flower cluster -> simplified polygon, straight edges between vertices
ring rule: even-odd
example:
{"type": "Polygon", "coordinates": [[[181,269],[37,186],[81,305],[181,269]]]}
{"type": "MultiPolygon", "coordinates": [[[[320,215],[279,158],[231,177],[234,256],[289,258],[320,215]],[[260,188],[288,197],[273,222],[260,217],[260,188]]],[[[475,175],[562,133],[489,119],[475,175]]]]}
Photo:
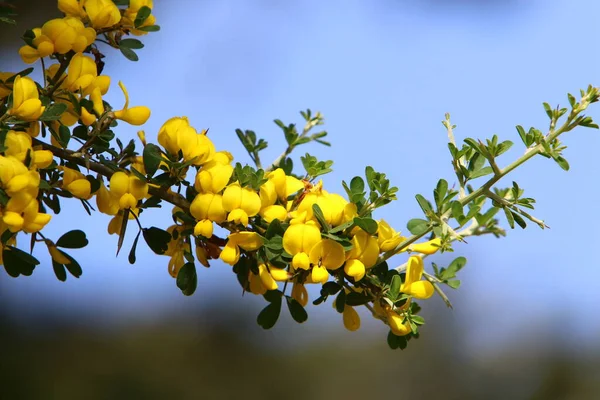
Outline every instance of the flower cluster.
{"type": "MultiPolygon", "coordinates": [[[[268,303],[256,320],[265,330],[275,325],[284,302],[296,322],[306,321],[309,292],[320,293],[312,302],[316,306],[335,296],[332,304],[347,329],[354,332],[362,324],[357,308],[364,306],[374,318],[389,326],[388,343],[393,348],[404,348],[409,340],[419,336],[419,326],[424,323],[417,300],[429,298],[436,292],[449,304],[441,286],[459,287],[456,275],[467,261],[461,256],[442,269],[433,263],[433,274],[425,271],[424,259],[437,252],[452,251],[452,243],[471,235],[505,235],[494,215],[502,209],[510,226],[526,227],[525,218],[545,228],[544,223],[523,210],[534,203],[515,182],[512,188],[500,189],[494,186],[502,177],[535,155],[542,155],[568,168],[558,136],[578,126],[597,127],[590,118],[580,114],[599,99],[600,90],[590,86],[578,100],[570,96],[571,111],[561,127],[558,122],[569,110],[545,108],[551,122],[547,136],[535,129],[516,128],[528,151],[509,168],[499,169],[497,159],[513,142],[466,140],[461,149],[452,140],[449,146],[459,190],[440,179],[430,201],[420,194],[415,197],[425,217],[408,221],[409,236],[403,236],[383,219],[374,220],[376,210],[396,199],[396,190],[384,174],[366,166],[365,175],[342,183],[344,195],[327,191],[321,176],[331,171],[332,161],[320,161],[308,153],[300,159],[306,173],[297,174],[290,155],[298,146],[313,142],[327,145],[325,131],[313,132],[324,121],[320,113],[300,112],[306,123],[302,130],[275,119],[287,142],[284,153],[264,169],[259,154],[268,144],[251,130],[235,132],[257,168],[235,162],[231,152],[216,149],[206,130],[197,131],[186,117],[172,117],[156,133],[156,144],[148,141],[145,131],[138,131],[141,147],[135,139],[124,144],[115,132],[121,122],[140,127],[151,117],[147,106],[132,106],[124,83],[118,83],[125,97],[124,107],[116,108],[105,100],[112,78],[102,74],[105,56],[99,46],[115,47],[129,60],[138,61],[135,51],[144,47],[136,38],[158,30],[151,0],[116,2],[109,0],[58,0],[58,9],[65,14],[25,33],[19,53],[24,63],[42,65],[41,83],[31,78],[32,67],[16,73],[0,71],[0,263],[10,276],[30,275],[40,263],[33,254],[36,243],[44,243],[58,280],[81,276],[82,268],[64,249],[78,249],[89,243],[83,230],[70,230],[56,240],[44,237],[43,229],[66,201],[78,202],[89,213],[96,210],[109,216],[107,232],[118,236],[117,254],[124,245],[128,226],[138,225],[127,259],[134,264],[140,237],[157,254],[169,257],[168,272],[185,295],[194,293],[198,280],[197,263],[209,268],[211,260],[231,266],[244,292],[262,296],[268,303]],[[165,229],[147,225],[146,213],[166,203],[172,205],[173,224],[165,229]],[[17,235],[30,235],[30,252],[17,248],[17,235]],[[395,268],[389,268],[388,261],[399,254],[406,262],[395,268]],[[470,181],[491,174],[485,184],[475,190],[470,181]]],[[[450,134],[453,128],[448,115],[444,123],[450,134]]]]}

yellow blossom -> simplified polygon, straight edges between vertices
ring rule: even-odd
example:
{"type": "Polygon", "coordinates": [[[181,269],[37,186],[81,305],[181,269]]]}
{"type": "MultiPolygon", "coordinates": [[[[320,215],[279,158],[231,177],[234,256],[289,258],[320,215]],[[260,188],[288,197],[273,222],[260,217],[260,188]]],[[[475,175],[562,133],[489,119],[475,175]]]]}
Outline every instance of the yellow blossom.
{"type": "Polygon", "coordinates": [[[184,161],[188,161],[197,166],[202,165],[212,160],[215,153],[215,148],[213,143],[206,135],[206,131],[199,133],[192,127],[189,124],[187,117],[175,117],[166,121],[160,129],[158,135],[158,143],[162,146],[172,155],[178,156],[181,152],[184,161]]]}
{"type": "Polygon", "coordinates": [[[308,254],[314,245],[318,243],[321,239],[321,234],[318,227],[315,224],[310,223],[306,224],[293,224],[288,227],[283,236],[283,246],[286,252],[293,256],[292,265],[294,269],[301,269],[308,270],[310,266],[310,260],[308,254]]]}
{"type": "Polygon", "coordinates": [[[39,97],[38,89],[35,82],[31,78],[17,76],[13,85],[13,104],[8,113],[26,121],[32,121],[37,119],[41,116],[45,109],[40,100],[39,97]]]}
{"type": "Polygon", "coordinates": [[[233,166],[230,164],[233,159],[230,153],[222,151],[214,154],[211,161],[204,163],[196,176],[194,186],[197,191],[201,193],[218,193],[222,191],[228,183],[233,172],[233,166]]]}
{"type": "Polygon", "coordinates": [[[441,243],[441,238],[436,238],[429,241],[422,243],[413,244],[409,246],[409,250],[411,251],[429,255],[436,253],[440,249],[441,243]]]}
{"type": "Polygon", "coordinates": [[[131,209],[136,207],[138,202],[148,194],[148,184],[138,178],[134,175],[129,175],[123,171],[118,171],[111,176],[110,181],[110,192],[119,199],[118,202],[120,209],[131,209]]]}
{"type": "Polygon", "coordinates": [[[250,189],[241,187],[238,182],[234,182],[226,188],[223,194],[223,206],[225,210],[229,212],[227,220],[244,225],[248,225],[248,218],[257,215],[260,210],[261,202],[258,194],[250,189]]]}
{"type": "Polygon", "coordinates": [[[100,183],[100,187],[96,194],[96,203],[99,211],[106,214],[111,215],[115,215],[120,211],[119,202],[119,198],[109,192],[109,191],[104,184],[103,180],[99,175],[98,179],[100,183]]]}
{"type": "Polygon", "coordinates": [[[325,283],[329,279],[329,275],[326,269],[335,270],[339,268],[344,264],[345,258],[345,254],[342,245],[330,239],[322,239],[312,247],[309,254],[309,260],[313,265],[311,277],[313,282],[318,283],[325,283]]]}
{"type": "Polygon", "coordinates": [[[397,314],[396,312],[390,310],[386,312],[387,322],[391,329],[392,333],[398,336],[404,336],[409,334],[412,332],[409,321],[404,321],[404,318],[397,314]]]}
{"type": "Polygon", "coordinates": [[[240,253],[240,248],[247,251],[254,251],[260,248],[264,244],[261,236],[254,232],[236,232],[238,233],[233,233],[228,236],[228,241],[221,253],[220,257],[226,264],[234,265],[239,261],[240,253]]]}
{"type": "Polygon", "coordinates": [[[82,199],[89,199],[92,197],[91,190],[91,184],[82,173],[76,170],[62,166],[57,167],[63,171],[63,177],[62,188],[68,191],[76,197],[82,199]]]}
{"type": "Polygon", "coordinates": [[[123,109],[114,112],[115,118],[122,120],[132,125],[143,125],[149,119],[151,112],[149,108],[144,106],[137,106],[129,108],[129,96],[126,87],[120,80],[119,85],[125,97],[125,103],[123,109]]]}
{"type": "Polygon", "coordinates": [[[419,299],[426,299],[432,296],[434,291],[433,285],[429,281],[425,280],[426,281],[421,280],[424,271],[424,267],[422,257],[418,256],[411,256],[408,261],[405,280],[400,289],[401,292],[412,296],[419,299]]]}
{"type": "Polygon", "coordinates": [[[350,331],[355,331],[359,329],[361,323],[360,318],[354,307],[345,305],[342,313],[343,317],[343,323],[345,328],[350,331]]]}
{"type": "MultiPolygon", "coordinates": [[[[130,26],[134,26],[134,22],[139,11],[141,7],[145,6],[151,9],[153,8],[153,0],[130,0],[129,6],[125,11],[123,17],[123,23],[130,26]]],[[[143,23],[140,27],[151,26],[156,24],[156,18],[152,13],[143,23]]],[[[144,31],[139,29],[131,29],[131,33],[138,36],[148,34],[144,31]]]]}
{"type": "MultiPolygon", "coordinates": [[[[206,193],[201,193],[195,197],[190,206],[190,212],[193,217],[203,224],[197,228],[202,229],[207,235],[209,232],[206,223],[210,223],[212,227],[212,222],[221,223],[225,221],[226,217],[226,212],[223,206],[223,199],[220,194],[206,193]]],[[[212,235],[212,228],[210,234],[212,235]]]]}
{"type": "Polygon", "coordinates": [[[34,62],[41,57],[46,57],[54,53],[65,54],[72,50],[78,53],[82,52],[95,41],[96,33],[94,29],[90,27],[86,28],[79,18],[69,17],[59,18],[48,21],[40,28],[33,29],[35,37],[32,42],[34,47],[27,45],[20,48],[19,53],[24,62],[29,64],[34,62]]]}
{"type": "Polygon", "coordinates": [[[15,75],[14,73],[6,72],[0,72],[0,99],[7,97],[11,92],[12,94],[12,86],[13,86],[12,82],[7,82],[7,80],[15,75]]]}
{"type": "Polygon", "coordinates": [[[403,237],[390,226],[387,222],[382,219],[379,221],[377,235],[378,233],[378,244],[381,251],[385,252],[390,251],[396,248],[405,238],[403,237]]]}
{"type": "Polygon", "coordinates": [[[347,261],[344,267],[344,270],[346,274],[354,278],[355,282],[363,278],[366,272],[366,269],[373,267],[376,263],[379,255],[379,249],[376,238],[359,229],[351,240],[353,247],[347,255],[347,261]]]}
{"type": "Polygon", "coordinates": [[[73,17],[77,17],[82,19],[86,17],[85,9],[84,11],[83,6],[84,1],[81,2],[77,0],[58,0],[58,6],[59,10],[66,14],[68,16],[73,17]]]}
{"type": "Polygon", "coordinates": [[[71,260],[60,250],[52,243],[46,242],[49,252],[53,261],[59,264],[62,264],[67,265],[71,263],[71,260]]]}
{"type": "Polygon", "coordinates": [[[84,5],[85,10],[91,22],[92,26],[96,29],[108,28],[117,24],[121,19],[121,14],[118,8],[112,0],[85,0],[84,5]]]}
{"type": "Polygon", "coordinates": [[[304,284],[302,284],[295,282],[292,287],[291,296],[293,298],[297,301],[304,307],[308,304],[308,293],[304,284]]]}

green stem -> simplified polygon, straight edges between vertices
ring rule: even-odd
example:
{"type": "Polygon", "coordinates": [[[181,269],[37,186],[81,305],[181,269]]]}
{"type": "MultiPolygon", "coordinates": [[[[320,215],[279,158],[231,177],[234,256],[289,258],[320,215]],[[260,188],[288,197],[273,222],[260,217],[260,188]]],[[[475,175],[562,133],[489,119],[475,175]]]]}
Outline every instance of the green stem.
{"type": "MultiPolygon", "coordinates": [[[[464,206],[481,196],[485,196],[489,189],[505,176],[535,156],[543,152],[544,148],[542,144],[538,144],[535,146],[527,149],[526,153],[497,173],[484,184],[480,187],[458,201],[464,206]]],[[[545,139],[546,143],[550,143],[562,134],[571,130],[578,125],[572,122],[576,120],[577,115],[583,111],[589,103],[585,97],[582,101],[582,106],[573,109],[564,124],[557,130],[550,130],[545,139]]],[[[384,253],[378,261],[381,262],[386,260],[405,249],[412,244],[432,231],[433,227],[429,226],[425,231],[417,235],[413,235],[398,245],[396,248],[384,253]]],[[[449,218],[452,210],[448,210],[439,217],[443,220],[449,218]]]]}

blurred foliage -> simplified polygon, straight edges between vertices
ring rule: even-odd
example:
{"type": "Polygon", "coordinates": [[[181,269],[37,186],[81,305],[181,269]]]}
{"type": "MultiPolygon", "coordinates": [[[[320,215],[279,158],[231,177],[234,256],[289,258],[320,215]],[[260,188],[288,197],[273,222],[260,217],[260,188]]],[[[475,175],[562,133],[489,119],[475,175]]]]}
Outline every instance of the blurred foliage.
{"type": "Polygon", "coordinates": [[[88,321],[69,322],[57,311],[40,325],[42,318],[34,317],[37,325],[21,324],[0,315],[0,341],[3,345],[0,367],[0,398],[5,399],[195,399],[199,398],[294,399],[379,398],[472,399],[597,399],[600,395],[600,353],[571,352],[566,345],[542,344],[544,336],[530,336],[515,346],[496,348],[493,352],[473,354],[461,342],[461,331],[443,309],[434,319],[439,326],[427,331],[441,335],[416,342],[399,356],[382,343],[363,333],[360,337],[349,334],[325,333],[316,341],[293,344],[282,323],[271,335],[258,334],[252,318],[214,308],[207,310],[198,310],[195,317],[165,319],[159,323],[108,328],[94,318],[88,321]],[[291,384],[293,377],[302,377],[301,382],[291,384]]]}

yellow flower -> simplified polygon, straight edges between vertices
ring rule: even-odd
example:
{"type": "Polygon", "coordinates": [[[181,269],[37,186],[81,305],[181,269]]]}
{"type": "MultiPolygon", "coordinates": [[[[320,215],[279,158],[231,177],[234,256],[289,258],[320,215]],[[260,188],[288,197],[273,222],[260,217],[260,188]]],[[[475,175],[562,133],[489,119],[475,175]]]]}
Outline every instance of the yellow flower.
{"type": "Polygon", "coordinates": [[[230,265],[234,265],[239,261],[240,253],[240,248],[247,251],[254,251],[260,248],[263,244],[263,240],[260,235],[254,232],[236,232],[238,233],[233,233],[228,236],[228,241],[221,253],[220,258],[226,263],[230,265]]]}
{"type": "Polygon", "coordinates": [[[68,16],[73,17],[77,17],[82,19],[86,17],[86,14],[83,8],[83,4],[77,0],[58,0],[58,6],[59,10],[66,14],[68,16]]]}
{"type": "Polygon", "coordinates": [[[11,92],[12,94],[12,88],[13,84],[11,83],[6,82],[8,79],[15,75],[14,73],[6,72],[0,72],[0,99],[9,96],[11,92]]]}
{"type": "Polygon", "coordinates": [[[330,239],[322,239],[312,247],[309,254],[309,260],[313,265],[311,277],[314,283],[325,283],[329,279],[329,275],[326,269],[335,270],[341,267],[344,263],[345,259],[345,255],[343,247],[338,243],[330,239]]]}
{"type": "Polygon", "coordinates": [[[378,244],[381,251],[385,252],[390,251],[396,248],[405,238],[403,237],[390,226],[387,222],[382,219],[378,224],[378,244]]]}
{"type": "Polygon", "coordinates": [[[43,113],[45,109],[40,100],[39,97],[38,89],[35,82],[31,78],[17,76],[13,85],[13,107],[7,112],[10,114],[27,121],[37,120],[43,113]]]}
{"type": "Polygon", "coordinates": [[[194,228],[194,235],[197,236],[202,236],[208,238],[212,237],[213,233],[213,223],[209,220],[207,219],[203,219],[205,220],[198,221],[194,228]]]}
{"type": "Polygon", "coordinates": [[[38,177],[38,181],[35,181],[24,164],[14,157],[7,157],[0,155],[0,183],[7,193],[11,197],[25,188],[31,186],[36,186],[39,182],[39,174],[38,177]]]}
{"type": "Polygon", "coordinates": [[[184,161],[192,161],[192,165],[202,165],[210,161],[215,154],[215,147],[211,140],[206,136],[205,131],[199,134],[194,128],[189,125],[189,120],[185,117],[175,117],[166,121],[160,129],[158,135],[158,143],[162,146],[172,155],[177,156],[181,152],[184,161]]]}
{"type": "Polygon", "coordinates": [[[78,53],[82,52],[95,41],[96,35],[96,31],[90,27],[86,28],[78,18],[70,17],[59,18],[48,21],[40,28],[33,29],[35,37],[33,40],[34,47],[27,45],[20,48],[19,53],[24,62],[29,64],[34,62],[41,57],[45,57],[54,53],[65,54],[72,50],[78,53]]]}
{"type": "Polygon", "coordinates": [[[71,260],[60,250],[54,244],[50,242],[46,242],[47,247],[51,256],[52,260],[57,263],[66,265],[71,263],[71,260]]]}
{"type": "Polygon", "coordinates": [[[259,213],[262,218],[268,223],[272,222],[274,219],[278,219],[280,221],[286,221],[288,213],[285,207],[278,205],[271,205],[261,209],[259,213]]]}
{"type": "Polygon", "coordinates": [[[72,92],[77,92],[80,90],[85,92],[89,87],[95,83],[98,77],[96,62],[90,57],[86,56],[81,53],[76,53],[71,59],[69,63],[67,76],[61,86],[72,92]]]}
{"type": "MultiPolygon", "coordinates": [[[[107,232],[111,235],[115,234],[119,235],[121,230],[123,218],[123,211],[119,210],[117,214],[110,220],[107,228],[107,232]]],[[[128,220],[132,220],[136,217],[132,214],[139,215],[139,209],[131,209],[128,216],[128,220]]]]}
{"type": "Polygon", "coordinates": [[[114,112],[115,118],[122,120],[130,124],[135,126],[142,125],[149,119],[151,112],[149,108],[144,106],[137,106],[129,108],[129,96],[126,88],[124,84],[119,80],[119,85],[125,97],[125,103],[123,109],[114,112]]]}
{"type": "Polygon", "coordinates": [[[355,331],[359,329],[361,323],[360,318],[354,307],[345,305],[342,315],[343,315],[343,322],[346,329],[350,331],[355,331]]]}
{"type": "Polygon", "coordinates": [[[353,247],[347,255],[347,261],[344,267],[344,270],[346,274],[354,278],[355,282],[363,278],[366,272],[366,269],[373,267],[377,261],[379,253],[379,249],[376,238],[359,229],[351,240],[353,247]]]}
{"type": "Polygon", "coordinates": [[[400,289],[401,292],[412,296],[419,299],[426,299],[432,297],[434,290],[433,286],[428,280],[422,281],[421,278],[424,271],[423,259],[419,256],[410,256],[408,262],[405,280],[400,289]]]}
{"type": "MultiPolygon", "coordinates": [[[[190,208],[190,212],[193,217],[200,222],[204,221],[220,223],[224,222],[226,218],[226,212],[223,206],[223,200],[222,195],[210,193],[201,193],[196,196],[192,202],[190,208]]],[[[203,229],[207,229],[205,226],[203,229]]]]}
{"type": "Polygon", "coordinates": [[[111,194],[104,184],[103,180],[99,175],[98,179],[100,183],[100,187],[96,194],[96,203],[99,211],[106,214],[111,215],[116,215],[119,211],[119,199],[115,195],[111,194]]]}
{"type": "MultiPolygon", "coordinates": [[[[35,193],[20,192],[12,196],[6,206],[3,217],[3,221],[11,232],[17,232],[22,230],[28,233],[38,232],[50,221],[51,217],[49,214],[39,213],[39,204],[35,197],[37,194],[37,188],[35,193]]],[[[37,182],[39,183],[39,174],[37,182]]]]}
{"type": "Polygon", "coordinates": [[[196,175],[194,187],[199,193],[218,193],[222,191],[229,181],[233,172],[233,166],[230,164],[233,159],[230,153],[222,151],[214,154],[212,160],[202,165],[202,167],[196,175]]]}
{"type": "Polygon", "coordinates": [[[412,331],[410,325],[408,321],[404,322],[404,318],[399,315],[394,311],[388,310],[386,313],[387,322],[391,329],[392,333],[398,336],[404,336],[410,334],[412,331]]]}
{"type": "Polygon", "coordinates": [[[170,256],[168,267],[169,274],[173,277],[176,278],[180,269],[186,263],[184,254],[186,251],[190,252],[191,248],[190,244],[185,240],[185,236],[180,234],[184,227],[177,225],[173,225],[167,229],[167,232],[171,234],[172,238],[169,243],[167,250],[163,255],[170,256]],[[172,236],[176,230],[178,234],[176,239],[172,236]]]}
{"type": "Polygon", "coordinates": [[[278,198],[284,205],[286,202],[288,197],[304,188],[304,184],[296,178],[291,176],[287,176],[281,167],[267,174],[267,181],[261,188],[260,193],[262,205],[264,207],[275,204],[278,198]]]}
{"type": "Polygon", "coordinates": [[[110,192],[119,199],[118,202],[120,209],[132,209],[136,207],[138,202],[148,194],[148,185],[146,182],[142,181],[134,175],[129,175],[123,171],[118,171],[111,176],[110,181],[110,192]]]}
{"type": "Polygon", "coordinates": [[[121,19],[121,14],[119,10],[112,0],[85,0],[84,5],[85,10],[91,22],[92,26],[96,29],[108,28],[117,24],[121,19]]]}
{"type": "Polygon", "coordinates": [[[244,225],[248,225],[248,218],[257,215],[260,210],[261,205],[259,195],[251,189],[246,188],[242,188],[238,182],[234,182],[226,188],[223,194],[223,206],[225,210],[229,212],[227,220],[244,225]]]}
{"type": "Polygon", "coordinates": [[[31,166],[35,168],[44,168],[50,165],[53,159],[53,153],[47,150],[34,150],[32,147],[32,138],[27,132],[9,130],[6,134],[5,142],[4,144],[6,148],[5,152],[5,156],[9,157],[13,157],[17,159],[21,162],[24,162],[29,155],[31,166]]]}
{"type": "Polygon", "coordinates": [[[82,199],[89,199],[92,197],[91,190],[91,184],[82,173],[73,169],[62,166],[57,167],[63,171],[63,177],[62,188],[68,191],[76,197],[82,199]]]}
{"type": "Polygon", "coordinates": [[[302,284],[295,282],[292,287],[291,296],[293,298],[297,301],[304,307],[308,304],[308,294],[304,284],[302,284]]]}
{"type": "Polygon", "coordinates": [[[429,241],[422,243],[413,244],[409,246],[409,250],[411,251],[429,255],[433,254],[439,250],[441,245],[441,238],[436,238],[429,241]]]}
{"type": "MultiPolygon", "coordinates": [[[[131,26],[134,26],[134,22],[138,12],[141,7],[145,6],[151,9],[153,8],[153,0],[132,0],[129,3],[129,7],[125,11],[123,17],[123,24],[131,26]]],[[[141,26],[142,27],[155,25],[156,20],[154,15],[150,15],[144,22],[141,26]]],[[[131,29],[131,33],[138,36],[147,34],[147,32],[137,29],[131,29]]]]}
{"type": "Polygon", "coordinates": [[[310,260],[308,254],[315,244],[317,244],[321,239],[321,234],[318,227],[314,224],[310,223],[311,224],[293,224],[288,227],[283,236],[283,246],[286,252],[293,256],[292,265],[294,269],[301,269],[308,270],[310,266],[310,260]]]}

